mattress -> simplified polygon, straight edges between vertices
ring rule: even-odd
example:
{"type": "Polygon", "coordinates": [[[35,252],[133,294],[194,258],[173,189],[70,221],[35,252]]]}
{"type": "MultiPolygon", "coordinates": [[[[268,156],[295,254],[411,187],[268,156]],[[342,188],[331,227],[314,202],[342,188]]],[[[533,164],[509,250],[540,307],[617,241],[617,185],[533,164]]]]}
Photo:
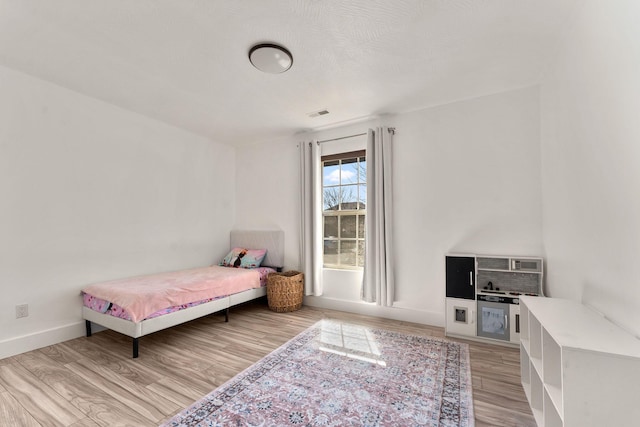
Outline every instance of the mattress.
{"type": "Polygon", "coordinates": [[[100,283],[88,286],[82,292],[83,304],[92,310],[119,318],[136,322],[157,317],[199,305],[250,289],[266,286],[268,274],[277,271],[268,267],[261,267],[253,269],[242,269],[213,266],[210,267],[144,276],[100,283]]]}

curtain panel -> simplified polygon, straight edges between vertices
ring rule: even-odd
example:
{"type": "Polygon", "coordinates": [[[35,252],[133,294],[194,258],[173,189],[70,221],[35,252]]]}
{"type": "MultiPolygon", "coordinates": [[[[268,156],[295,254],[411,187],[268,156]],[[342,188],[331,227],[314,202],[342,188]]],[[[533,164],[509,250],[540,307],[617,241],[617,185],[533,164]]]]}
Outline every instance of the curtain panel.
{"type": "Polygon", "coordinates": [[[300,260],[305,279],[305,295],[322,295],[323,244],[322,231],[322,198],[321,155],[319,145],[316,141],[299,143],[300,157],[300,260]]]}
{"type": "Polygon", "coordinates": [[[386,127],[379,127],[368,131],[366,155],[367,161],[367,199],[365,227],[365,263],[361,296],[364,301],[373,302],[381,306],[392,306],[395,298],[395,288],[393,264],[392,201],[392,143],[393,131],[386,127]]]}

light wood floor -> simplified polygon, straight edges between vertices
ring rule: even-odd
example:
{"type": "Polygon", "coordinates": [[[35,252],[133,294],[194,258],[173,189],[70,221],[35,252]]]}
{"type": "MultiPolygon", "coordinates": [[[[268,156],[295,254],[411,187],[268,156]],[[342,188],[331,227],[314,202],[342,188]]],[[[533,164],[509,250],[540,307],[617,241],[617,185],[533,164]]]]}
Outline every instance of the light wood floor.
{"type": "MultiPolygon", "coordinates": [[[[87,338],[80,338],[13,357],[0,360],[0,426],[155,426],[174,415],[322,318],[346,320],[354,323],[415,334],[443,337],[443,329],[328,310],[319,310],[306,307],[296,312],[279,314],[269,311],[265,303],[251,303],[231,310],[230,323],[225,323],[222,315],[213,315],[144,337],[140,339],[140,358],[131,359],[131,339],[108,330],[87,338]]],[[[518,349],[468,341],[470,348],[476,426],[536,426],[520,384],[518,349]]]]}

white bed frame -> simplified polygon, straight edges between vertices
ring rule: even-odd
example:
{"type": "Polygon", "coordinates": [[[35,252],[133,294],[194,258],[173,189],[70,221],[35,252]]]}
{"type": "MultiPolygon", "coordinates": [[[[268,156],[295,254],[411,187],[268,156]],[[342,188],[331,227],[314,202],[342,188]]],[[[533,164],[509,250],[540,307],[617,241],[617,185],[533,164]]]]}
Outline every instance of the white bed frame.
{"type": "MultiPolygon", "coordinates": [[[[133,358],[137,358],[139,353],[139,337],[155,332],[220,311],[225,311],[225,321],[228,321],[229,308],[247,301],[266,296],[266,287],[261,287],[234,294],[199,305],[157,317],[136,322],[97,312],[83,305],[82,311],[83,319],[85,319],[87,337],[91,337],[91,322],[95,323],[133,338],[133,358]]],[[[233,230],[230,234],[230,248],[241,247],[255,249],[267,249],[267,254],[262,265],[282,269],[284,262],[284,233],[280,231],[263,231],[233,230]]]]}

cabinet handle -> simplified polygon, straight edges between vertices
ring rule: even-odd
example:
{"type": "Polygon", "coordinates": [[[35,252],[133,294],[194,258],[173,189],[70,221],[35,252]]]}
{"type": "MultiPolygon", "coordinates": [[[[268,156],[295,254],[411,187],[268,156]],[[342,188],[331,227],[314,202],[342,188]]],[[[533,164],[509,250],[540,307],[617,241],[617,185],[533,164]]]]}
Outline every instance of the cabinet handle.
{"type": "Polygon", "coordinates": [[[508,327],[508,315],[505,314],[504,316],[505,324],[504,322],[505,328],[504,326],[505,332],[508,327]]]}
{"type": "Polygon", "coordinates": [[[470,271],[470,281],[469,285],[472,286],[473,286],[473,273],[474,272],[470,271]]]}

